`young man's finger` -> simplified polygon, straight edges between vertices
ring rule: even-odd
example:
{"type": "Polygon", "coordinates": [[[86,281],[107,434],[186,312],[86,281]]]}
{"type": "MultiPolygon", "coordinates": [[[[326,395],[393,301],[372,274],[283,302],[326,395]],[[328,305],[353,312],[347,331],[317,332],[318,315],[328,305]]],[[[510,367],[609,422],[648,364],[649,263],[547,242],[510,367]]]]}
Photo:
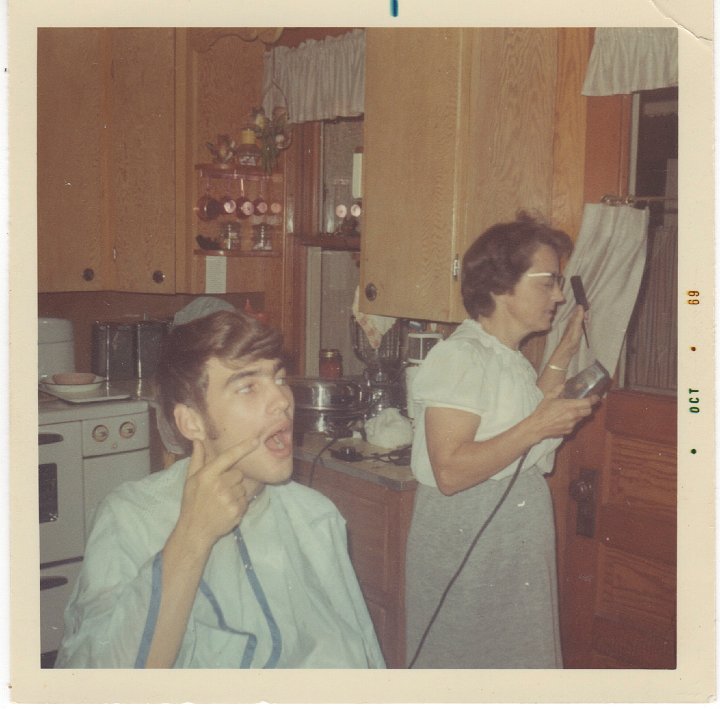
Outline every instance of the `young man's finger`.
{"type": "Polygon", "coordinates": [[[235,464],[250,453],[257,448],[260,442],[258,438],[252,438],[241,442],[225,450],[216,457],[207,467],[208,471],[212,474],[219,475],[231,470],[235,464]]]}

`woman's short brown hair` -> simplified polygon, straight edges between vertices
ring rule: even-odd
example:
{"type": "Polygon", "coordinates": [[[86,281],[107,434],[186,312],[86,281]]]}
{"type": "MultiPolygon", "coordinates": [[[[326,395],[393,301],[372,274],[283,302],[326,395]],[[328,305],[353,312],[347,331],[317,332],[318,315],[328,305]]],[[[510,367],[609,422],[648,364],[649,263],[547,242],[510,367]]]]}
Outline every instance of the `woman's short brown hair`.
{"type": "Polygon", "coordinates": [[[514,222],[495,224],[478,237],[465,253],[462,264],[461,289],[464,307],[472,319],[476,319],[479,315],[490,316],[496,307],[493,296],[511,292],[521,276],[531,265],[532,256],[540,245],[550,246],[560,258],[569,255],[574,244],[565,232],[553,228],[524,212],[520,212],[514,222]]]}
{"type": "Polygon", "coordinates": [[[163,413],[177,435],[174,419],[175,404],[181,403],[193,407],[204,415],[207,414],[206,398],[208,379],[206,366],[210,358],[216,358],[231,366],[239,361],[250,362],[261,359],[282,360],[282,335],[277,331],[238,311],[222,310],[173,328],[164,339],[156,371],[159,398],[163,413]]]}

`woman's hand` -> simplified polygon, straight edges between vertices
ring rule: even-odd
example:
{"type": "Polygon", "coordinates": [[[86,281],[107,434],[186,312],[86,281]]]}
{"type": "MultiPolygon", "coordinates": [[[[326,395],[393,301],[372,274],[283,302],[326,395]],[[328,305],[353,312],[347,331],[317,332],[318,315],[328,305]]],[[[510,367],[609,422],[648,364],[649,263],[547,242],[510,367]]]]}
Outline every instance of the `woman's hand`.
{"type": "Polygon", "coordinates": [[[559,398],[563,388],[561,384],[545,396],[533,413],[528,418],[532,422],[537,434],[537,441],[545,439],[565,436],[571,433],[579,422],[591,414],[593,406],[599,401],[599,397],[595,395],[580,399],[563,399],[559,398]]]}
{"type": "MultiPolygon", "coordinates": [[[[563,363],[555,363],[565,367],[572,357],[578,352],[583,332],[583,323],[588,321],[588,314],[581,305],[576,305],[571,315],[562,337],[556,349],[554,354],[568,359],[563,363]]],[[[556,357],[550,357],[553,362],[556,357]]]]}
{"type": "Polygon", "coordinates": [[[562,337],[549,359],[537,382],[538,386],[546,395],[553,391],[556,386],[565,380],[570,361],[578,351],[583,331],[583,323],[587,321],[588,317],[582,306],[577,305],[571,315],[562,337]]]}

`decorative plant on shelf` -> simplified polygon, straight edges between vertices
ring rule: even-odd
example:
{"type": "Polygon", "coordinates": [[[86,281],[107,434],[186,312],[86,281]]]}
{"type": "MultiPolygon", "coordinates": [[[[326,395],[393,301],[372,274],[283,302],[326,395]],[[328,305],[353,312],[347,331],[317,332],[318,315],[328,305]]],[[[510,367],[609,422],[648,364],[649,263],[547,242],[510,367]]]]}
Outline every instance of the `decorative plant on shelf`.
{"type": "Polygon", "coordinates": [[[283,107],[275,107],[272,118],[267,117],[263,107],[252,109],[253,129],[257,137],[257,141],[261,151],[263,168],[267,174],[271,174],[276,165],[280,152],[289,148],[292,142],[292,134],[287,119],[287,110],[283,107]]]}
{"type": "Polygon", "coordinates": [[[235,152],[237,147],[235,142],[228,134],[218,135],[216,144],[207,142],[206,146],[213,156],[213,162],[221,166],[227,166],[231,164],[234,159],[235,152]]]}

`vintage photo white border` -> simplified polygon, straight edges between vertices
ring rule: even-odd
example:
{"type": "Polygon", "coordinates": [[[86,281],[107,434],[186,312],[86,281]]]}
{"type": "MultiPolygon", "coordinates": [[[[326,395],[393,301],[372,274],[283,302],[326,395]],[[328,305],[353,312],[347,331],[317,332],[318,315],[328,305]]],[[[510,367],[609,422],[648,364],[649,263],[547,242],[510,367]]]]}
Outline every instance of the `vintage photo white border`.
{"type": "Polygon", "coordinates": [[[715,603],[714,232],[714,122],[712,0],[618,0],[529,3],[525,0],[479,3],[456,0],[364,0],[360,2],[271,0],[253,4],[242,0],[186,0],[179,2],[88,0],[11,0],[8,5],[9,163],[9,422],[10,637],[9,696],[13,702],[28,703],[280,703],[513,703],[696,702],[712,701],[715,690],[715,603]],[[291,670],[199,671],[112,670],[111,678],[102,670],[40,670],[38,659],[39,636],[38,535],[35,490],[37,410],[30,383],[36,379],[36,215],[36,152],[35,38],[37,27],[48,26],[226,26],[677,26],[679,31],[680,79],[680,184],[679,331],[679,393],[690,387],[701,390],[702,413],[691,417],[682,394],[678,396],[678,669],[670,671],[597,670],[513,671],[467,670],[307,671],[291,670]],[[686,290],[701,291],[702,305],[694,308],[682,307],[686,290]],[[697,347],[690,361],[689,345],[697,347]],[[390,16],[395,3],[399,16],[390,16]]]}

